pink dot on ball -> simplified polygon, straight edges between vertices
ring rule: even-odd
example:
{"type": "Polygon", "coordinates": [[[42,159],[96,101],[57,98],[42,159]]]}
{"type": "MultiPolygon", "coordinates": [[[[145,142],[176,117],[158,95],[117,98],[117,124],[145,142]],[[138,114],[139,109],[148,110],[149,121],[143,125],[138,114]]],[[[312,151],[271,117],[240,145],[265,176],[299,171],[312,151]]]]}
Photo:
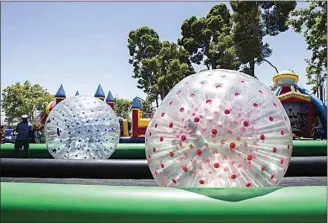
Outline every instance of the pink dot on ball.
{"type": "Polygon", "coordinates": [[[271,116],[269,116],[269,120],[272,121],[273,121],[273,117],[271,116]]]}
{"type": "Polygon", "coordinates": [[[229,109],[225,109],[224,112],[224,113],[228,115],[229,113],[230,115],[230,110],[229,109]]]}
{"type": "Polygon", "coordinates": [[[245,127],[249,126],[249,122],[248,121],[244,121],[243,124],[245,127]]]}
{"type": "Polygon", "coordinates": [[[247,157],[247,161],[248,159],[249,161],[253,159],[253,156],[252,155],[248,155],[247,157]]]}
{"type": "Polygon", "coordinates": [[[217,129],[213,128],[211,131],[212,134],[215,135],[218,133],[217,129]]]}
{"type": "Polygon", "coordinates": [[[194,120],[194,122],[199,122],[200,120],[200,118],[199,117],[195,117],[194,120]]]}
{"type": "Polygon", "coordinates": [[[169,127],[172,128],[173,128],[173,123],[171,123],[173,122],[169,123],[169,127]]]}
{"type": "Polygon", "coordinates": [[[186,136],[185,135],[181,135],[181,140],[184,141],[186,140],[186,136]]]}
{"type": "Polygon", "coordinates": [[[180,109],[180,112],[184,112],[184,108],[182,106],[180,109]]]}

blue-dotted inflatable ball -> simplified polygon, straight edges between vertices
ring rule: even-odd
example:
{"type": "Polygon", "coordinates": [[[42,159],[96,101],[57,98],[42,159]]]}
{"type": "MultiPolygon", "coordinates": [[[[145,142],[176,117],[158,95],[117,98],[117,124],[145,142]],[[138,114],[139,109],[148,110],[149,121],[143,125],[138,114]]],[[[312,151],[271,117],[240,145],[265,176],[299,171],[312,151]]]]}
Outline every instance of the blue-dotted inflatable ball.
{"type": "Polygon", "coordinates": [[[65,99],[57,105],[56,105],[49,115],[46,122],[45,129],[46,144],[51,155],[57,159],[108,159],[114,152],[119,142],[120,134],[120,127],[118,119],[115,113],[109,105],[97,98],[89,96],[76,96],[65,99]]]}

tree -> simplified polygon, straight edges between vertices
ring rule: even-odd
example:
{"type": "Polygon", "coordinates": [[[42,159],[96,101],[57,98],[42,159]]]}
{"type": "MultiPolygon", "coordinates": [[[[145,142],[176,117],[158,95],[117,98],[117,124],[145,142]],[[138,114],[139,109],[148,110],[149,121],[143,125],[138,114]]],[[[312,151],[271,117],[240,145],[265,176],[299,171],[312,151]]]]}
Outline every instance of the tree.
{"type": "Polygon", "coordinates": [[[138,79],[138,87],[144,90],[148,97],[156,102],[156,106],[158,107],[158,95],[163,100],[166,95],[173,87],[177,83],[186,76],[195,72],[189,60],[188,52],[176,44],[165,41],[161,42],[157,33],[153,29],[146,27],[142,27],[139,29],[133,30],[129,33],[128,46],[130,52],[131,58],[129,61],[134,67],[134,78],[138,79]]]}
{"type": "Polygon", "coordinates": [[[2,96],[2,105],[7,117],[10,124],[14,120],[19,118],[24,114],[29,116],[30,120],[35,120],[35,114],[37,111],[41,112],[44,108],[44,103],[52,101],[54,97],[45,89],[41,85],[37,84],[31,84],[28,80],[23,83],[18,82],[3,89],[2,96]]]}
{"type": "Polygon", "coordinates": [[[163,41],[161,45],[161,50],[157,56],[151,59],[143,59],[142,64],[143,72],[152,72],[153,82],[152,92],[157,92],[161,99],[162,100],[177,83],[185,77],[195,72],[188,58],[189,56],[187,51],[175,43],[171,43],[167,41],[163,41]]]}
{"type": "Polygon", "coordinates": [[[153,110],[152,102],[155,101],[151,99],[153,98],[147,96],[145,100],[142,100],[143,112],[147,113],[151,113],[153,110]]]}
{"type": "Polygon", "coordinates": [[[243,71],[251,76],[255,76],[255,63],[260,64],[263,62],[268,62],[271,66],[277,70],[277,68],[270,63],[266,58],[270,57],[272,53],[268,43],[264,43],[263,38],[267,35],[273,36],[277,35],[281,32],[288,30],[288,26],[287,22],[291,11],[295,9],[296,5],[296,1],[235,1],[230,3],[233,11],[232,17],[234,23],[232,31],[233,40],[235,45],[236,53],[242,64],[243,71]]]}
{"type": "Polygon", "coordinates": [[[144,70],[142,73],[142,65],[141,61],[144,59],[151,59],[157,56],[161,48],[161,44],[160,42],[158,33],[154,30],[148,27],[142,27],[135,30],[130,31],[128,39],[128,47],[131,58],[128,63],[132,64],[134,68],[133,73],[134,73],[133,78],[138,79],[138,88],[143,90],[147,94],[151,93],[153,82],[152,70],[144,70]]]}
{"type": "Polygon", "coordinates": [[[178,39],[178,44],[186,49],[190,56],[190,60],[197,65],[204,64],[209,69],[214,69],[218,68],[238,70],[240,63],[236,56],[234,44],[231,34],[232,22],[229,10],[225,4],[219,4],[221,5],[216,5],[211,8],[207,16],[198,18],[194,16],[184,21],[181,27],[182,38],[178,39]]]}
{"type": "Polygon", "coordinates": [[[306,69],[307,72],[308,84],[312,85],[313,91],[320,93],[317,88],[320,88],[320,83],[324,78],[326,74],[327,62],[327,1],[308,1],[308,8],[294,10],[292,13],[292,17],[289,21],[297,33],[303,33],[306,40],[308,47],[306,48],[312,52],[312,57],[306,60],[308,65],[306,69]]]}
{"type": "Polygon", "coordinates": [[[131,100],[120,98],[122,99],[116,99],[115,104],[114,110],[117,116],[119,116],[125,119],[127,119],[129,114],[128,113],[129,109],[131,105],[132,101],[129,101],[131,100]]]}

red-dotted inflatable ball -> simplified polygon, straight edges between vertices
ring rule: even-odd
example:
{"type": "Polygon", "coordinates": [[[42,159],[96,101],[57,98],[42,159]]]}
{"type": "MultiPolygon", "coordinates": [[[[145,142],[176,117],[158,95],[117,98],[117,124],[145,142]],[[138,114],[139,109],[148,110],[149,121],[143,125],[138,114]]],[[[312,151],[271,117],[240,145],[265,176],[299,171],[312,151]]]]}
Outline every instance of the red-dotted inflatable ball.
{"type": "Polygon", "coordinates": [[[187,77],[177,84],[165,98],[148,126],[146,134],[146,153],[150,170],[158,184],[162,186],[185,187],[261,187],[276,186],[283,177],[289,165],[292,152],[292,135],[290,122],[282,105],[269,88],[256,79],[240,72],[227,70],[212,70],[198,73],[187,77]]]}

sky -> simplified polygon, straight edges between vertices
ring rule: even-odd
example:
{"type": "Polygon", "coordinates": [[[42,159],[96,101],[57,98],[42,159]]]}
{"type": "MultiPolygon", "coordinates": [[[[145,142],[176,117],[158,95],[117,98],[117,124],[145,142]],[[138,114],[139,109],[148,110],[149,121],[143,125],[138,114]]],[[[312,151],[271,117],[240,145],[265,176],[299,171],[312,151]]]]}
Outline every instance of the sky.
{"type": "MultiPolygon", "coordinates": [[[[181,35],[181,25],[184,20],[192,16],[205,16],[213,5],[219,4],[212,2],[75,2],[1,2],[1,89],[16,82],[22,82],[29,79],[33,84],[40,84],[54,95],[62,83],[68,96],[73,96],[77,90],[82,94],[94,95],[98,85],[101,84],[106,95],[109,89],[116,97],[132,99],[136,96],[145,98],[145,94],[137,87],[137,80],[132,78],[133,66],[127,62],[130,57],[127,45],[128,33],[132,30],[145,26],[151,27],[158,32],[161,40],[176,41],[181,35]]],[[[274,64],[279,70],[292,69],[300,76],[299,85],[307,88],[305,74],[306,60],[312,53],[306,50],[307,45],[302,34],[298,34],[291,30],[273,37],[264,38],[273,49],[273,54],[268,60],[274,64]]],[[[264,63],[256,67],[256,76],[267,85],[271,85],[275,69],[264,63]]],[[[298,3],[298,7],[306,7],[306,2],[298,3]]],[[[197,66],[197,70],[203,69],[197,66]]]]}

